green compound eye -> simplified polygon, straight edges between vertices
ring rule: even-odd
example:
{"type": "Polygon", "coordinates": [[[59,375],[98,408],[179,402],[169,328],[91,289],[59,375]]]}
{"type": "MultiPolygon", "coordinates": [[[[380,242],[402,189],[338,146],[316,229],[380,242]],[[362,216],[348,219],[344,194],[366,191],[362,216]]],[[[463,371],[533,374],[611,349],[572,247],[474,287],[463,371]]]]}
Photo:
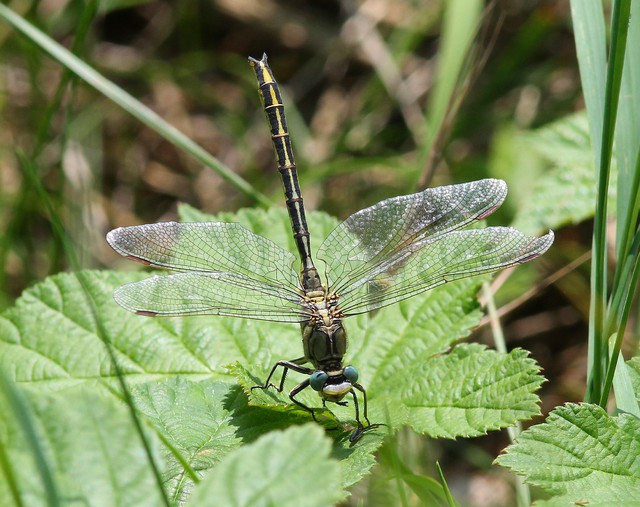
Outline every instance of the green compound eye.
{"type": "MultiPolygon", "coordinates": [[[[322,391],[323,388],[328,378],[328,374],[323,371],[317,371],[310,375],[309,383],[311,387],[316,391],[322,391]]],[[[357,373],[356,376],[357,378],[357,373]]]]}
{"type": "Polygon", "coordinates": [[[343,370],[343,375],[352,383],[356,383],[358,379],[359,375],[358,371],[355,367],[348,365],[350,366],[346,366],[343,370]]]}

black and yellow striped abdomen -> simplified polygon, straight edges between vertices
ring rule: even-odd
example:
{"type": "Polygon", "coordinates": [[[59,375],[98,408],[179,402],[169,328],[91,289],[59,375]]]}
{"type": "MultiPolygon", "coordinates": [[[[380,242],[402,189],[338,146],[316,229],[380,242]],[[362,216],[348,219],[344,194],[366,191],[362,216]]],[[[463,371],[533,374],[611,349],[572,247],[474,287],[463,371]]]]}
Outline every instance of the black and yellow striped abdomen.
{"type": "Polygon", "coordinates": [[[253,67],[258,81],[259,91],[270,127],[272,140],[279,172],[283,183],[287,209],[289,213],[295,241],[302,263],[303,287],[308,290],[318,290],[322,288],[312,260],[309,235],[305,214],[290,137],[288,132],[284,108],[279,88],[267,63],[266,53],[260,61],[249,57],[249,62],[253,67]]]}

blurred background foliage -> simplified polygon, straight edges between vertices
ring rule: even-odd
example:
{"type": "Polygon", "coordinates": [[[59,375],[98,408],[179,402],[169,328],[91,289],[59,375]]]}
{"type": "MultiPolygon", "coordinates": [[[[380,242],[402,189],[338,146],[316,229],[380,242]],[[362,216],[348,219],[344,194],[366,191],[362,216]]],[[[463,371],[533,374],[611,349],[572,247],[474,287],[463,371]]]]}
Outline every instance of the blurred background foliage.
{"type": "MultiPolygon", "coordinates": [[[[477,7],[480,23],[468,52],[453,54],[463,61],[453,98],[433,95],[443,77],[442,40],[448,1],[440,0],[286,0],[192,0],[180,2],[141,0],[12,0],[6,4],[187,135],[278,206],[282,206],[281,184],[275,169],[268,131],[247,56],[259,57],[264,51],[282,86],[306,205],[342,217],[385,198],[415,191],[422,187],[493,177],[507,179],[511,197],[492,220],[508,224],[527,199],[536,180],[551,163],[521,142],[523,135],[583,109],[568,1],[496,0],[489,6],[469,1],[467,11],[477,7]],[[448,111],[438,132],[430,132],[430,111],[448,111]]],[[[0,25],[0,308],[6,308],[27,287],[55,272],[84,267],[125,268],[103,239],[112,227],[175,219],[178,202],[185,202],[210,213],[260,205],[251,197],[173,145],[73,75],[6,24],[0,25]],[[79,260],[71,263],[53,221],[60,223],[79,260]]],[[[555,248],[532,266],[522,267],[497,296],[502,305],[524,295],[523,302],[503,319],[509,345],[527,347],[552,382],[542,392],[544,411],[565,401],[583,398],[589,275],[586,265],[551,280],[546,278],[590,250],[590,227],[583,223],[558,230],[555,248]]],[[[490,462],[508,442],[500,432],[473,441],[426,444],[431,457],[405,432],[407,466],[416,471],[439,458],[452,488],[466,488],[461,497],[476,505],[509,505],[510,488],[490,462]]],[[[487,340],[490,333],[480,328],[476,339],[487,340]]],[[[375,489],[375,480],[357,487],[375,489]]]]}

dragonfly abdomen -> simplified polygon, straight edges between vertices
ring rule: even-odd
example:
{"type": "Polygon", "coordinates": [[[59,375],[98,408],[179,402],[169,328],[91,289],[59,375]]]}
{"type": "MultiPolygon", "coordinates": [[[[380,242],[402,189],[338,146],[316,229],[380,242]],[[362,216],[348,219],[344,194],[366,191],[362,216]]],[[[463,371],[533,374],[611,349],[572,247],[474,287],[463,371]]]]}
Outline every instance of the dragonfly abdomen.
{"type": "Polygon", "coordinates": [[[313,279],[310,286],[304,285],[304,271],[314,268],[303,200],[298,183],[297,171],[280,91],[271,70],[268,66],[266,55],[260,60],[248,58],[255,72],[259,86],[259,92],[270,127],[272,141],[279,171],[283,184],[287,207],[294,233],[294,239],[302,262],[303,278],[303,288],[312,290],[318,288],[313,279]]]}

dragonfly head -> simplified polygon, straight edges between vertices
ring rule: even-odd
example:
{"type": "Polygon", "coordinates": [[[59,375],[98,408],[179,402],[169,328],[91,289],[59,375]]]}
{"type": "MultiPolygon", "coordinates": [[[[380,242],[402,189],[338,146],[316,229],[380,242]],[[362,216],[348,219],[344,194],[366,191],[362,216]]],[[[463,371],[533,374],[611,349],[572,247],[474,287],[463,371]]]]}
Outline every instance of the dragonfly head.
{"type": "Polygon", "coordinates": [[[310,386],[319,393],[321,397],[328,401],[338,402],[351,391],[353,384],[357,382],[358,378],[358,373],[355,367],[349,365],[336,371],[330,371],[318,370],[311,374],[309,381],[310,386]]]}

